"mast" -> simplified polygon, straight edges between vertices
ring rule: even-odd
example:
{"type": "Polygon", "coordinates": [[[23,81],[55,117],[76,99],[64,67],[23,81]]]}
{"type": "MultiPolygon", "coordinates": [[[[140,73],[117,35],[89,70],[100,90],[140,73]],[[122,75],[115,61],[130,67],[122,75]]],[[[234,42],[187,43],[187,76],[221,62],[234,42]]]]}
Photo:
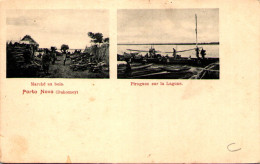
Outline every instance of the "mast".
{"type": "Polygon", "coordinates": [[[197,38],[197,14],[195,14],[195,20],[196,26],[195,30],[196,34],[196,49],[198,47],[197,38]]]}

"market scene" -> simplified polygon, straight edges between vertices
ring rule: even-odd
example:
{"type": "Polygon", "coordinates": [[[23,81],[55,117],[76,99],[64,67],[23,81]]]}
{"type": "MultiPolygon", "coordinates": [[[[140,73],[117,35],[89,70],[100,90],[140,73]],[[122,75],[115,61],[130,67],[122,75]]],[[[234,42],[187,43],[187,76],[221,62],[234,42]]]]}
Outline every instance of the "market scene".
{"type": "Polygon", "coordinates": [[[85,49],[81,49],[71,50],[68,45],[63,44],[59,50],[55,47],[45,48],[37,48],[39,47],[38,43],[33,40],[28,34],[19,42],[12,43],[12,42],[7,43],[7,77],[32,77],[67,78],[109,78],[109,45],[108,40],[100,46],[94,45],[85,49]]]}
{"type": "Polygon", "coordinates": [[[109,78],[109,39],[107,26],[103,26],[105,17],[105,13],[102,11],[85,11],[87,15],[82,15],[83,12],[76,12],[72,13],[68,11],[62,11],[46,10],[46,12],[41,11],[37,12],[29,10],[24,11],[13,11],[7,19],[7,26],[12,33],[10,33],[6,42],[6,77],[9,78],[109,78]],[[91,15],[97,15],[99,16],[91,21],[90,20],[91,15]],[[89,21],[86,23],[81,21],[84,17],[89,21]],[[56,14],[55,16],[49,17],[45,16],[56,14]],[[24,16],[19,16],[21,14],[24,16]]]}

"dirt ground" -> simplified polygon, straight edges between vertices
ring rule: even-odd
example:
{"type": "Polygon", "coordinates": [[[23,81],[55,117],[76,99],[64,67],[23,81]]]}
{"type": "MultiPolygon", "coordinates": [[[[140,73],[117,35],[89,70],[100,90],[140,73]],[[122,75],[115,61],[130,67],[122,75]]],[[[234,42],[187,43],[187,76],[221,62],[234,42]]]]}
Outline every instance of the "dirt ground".
{"type": "Polygon", "coordinates": [[[80,71],[73,71],[70,67],[71,60],[68,58],[65,63],[65,65],[63,65],[63,61],[62,56],[57,56],[57,59],[53,65],[51,62],[49,69],[49,73],[50,74],[46,75],[42,72],[40,73],[40,77],[45,78],[109,78],[109,72],[105,72],[95,73],[88,71],[90,70],[80,71]]]}

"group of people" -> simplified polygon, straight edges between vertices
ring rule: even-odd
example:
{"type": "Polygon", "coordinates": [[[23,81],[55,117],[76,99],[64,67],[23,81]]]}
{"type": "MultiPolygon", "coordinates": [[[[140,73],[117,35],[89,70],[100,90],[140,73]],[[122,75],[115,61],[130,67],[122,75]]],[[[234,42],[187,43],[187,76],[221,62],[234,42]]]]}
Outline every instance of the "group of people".
{"type": "MultiPolygon", "coordinates": [[[[56,49],[51,49],[53,48],[48,49],[46,48],[41,51],[37,51],[37,48],[32,45],[25,45],[23,52],[24,63],[27,64],[36,64],[39,66],[40,62],[41,63],[41,67],[44,73],[47,75],[49,74],[49,69],[51,64],[54,65],[57,60],[57,54],[56,49]]],[[[62,56],[61,59],[64,66],[65,66],[67,59],[70,54],[70,52],[62,52],[62,56]]],[[[10,43],[10,46],[17,47],[21,44],[18,43],[13,43],[15,44],[10,43]]],[[[81,50],[76,50],[77,53],[81,53],[81,50]]]]}
{"type": "MultiPolygon", "coordinates": [[[[197,48],[195,48],[196,53],[196,57],[199,59],[204,59],[205,59],[206,53],[206,49],[205,51],[202,47],[201,52],[198,46],[197,48]],[[201,57],[201,58],[199,56],[200,53],[201,57]]],[[[149,56],[155,58],[159,58],[163,57],[159,54],[154,53],[156,52],[154,48],[152,48],[149,50],[149,54],[148,56],[148,52],[145,56],[147,59],[149,56]]],[[[173,57],[174,59],[178,59],[181,58],[181,55],[177,55],[177,52],[175,48],[173,48],[173,57]]],[[[169,57],[168,54],[164,57],[168,58],[169,57]]]]}
{"type": "MultiPolygon", "coordinates": [[[[51,62],[54,66],[56,59],[57,61],[57,55],[55,51],[51,51],[47,49],[44,49],[43,55],[41,56],[42,62],[42,67],[45,74],[47,75],[49,74],[49,70],[50,64],[51,62]]],[[[63,55],[62,57],[63,61],[63,65],[65,65],[67,58],[67,54],[65,53],[61,54],[63,55]]]]}
{"type": "Polygon", "coordinates": [[[201,59],[205,59],[206,52],[207,51],[202,48],[200,52],[199,52],[199,48],[198,47],[194,50],[196,51],[196,57],[199,59],[203,58],[201,59]],[[199,57],[199,53],[201,54],[201,58],[199,57]]]}

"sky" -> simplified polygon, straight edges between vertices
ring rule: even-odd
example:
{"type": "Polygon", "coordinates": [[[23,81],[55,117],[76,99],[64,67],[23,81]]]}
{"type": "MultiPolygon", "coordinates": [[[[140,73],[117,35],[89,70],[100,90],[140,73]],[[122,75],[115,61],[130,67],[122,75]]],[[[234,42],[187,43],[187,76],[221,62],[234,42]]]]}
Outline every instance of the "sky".
{"type": "Polygon", "coordinates": [[[55,46],[59,49],[62,44],[67,44],[72,49],[83,49],[87,46],[91,45],[90,40],[87,34],[89,32],[98,32],[102,33],[104,37],[109,37],[109,14],[108,10],[8,10],[6,22],[7,26],[7,41],[13,40],[14,41],[18,41],[26,35],[30,35],[39,45],[40,48],[50,48],[51,46],[55,46]]]}
{"type": "Polygon", "coordinates": [[[122,43],[181,43],[185,42],[194,43],[196,42],[195,25],[195,14],[197,14],[198,38],[198,42],[219,42],[219,9],[126,9],[124,10],[118,10],[117,15],[118,18],[117,23],[117,34],[118,32],[117,40],[119,44],[122,43]]]}

